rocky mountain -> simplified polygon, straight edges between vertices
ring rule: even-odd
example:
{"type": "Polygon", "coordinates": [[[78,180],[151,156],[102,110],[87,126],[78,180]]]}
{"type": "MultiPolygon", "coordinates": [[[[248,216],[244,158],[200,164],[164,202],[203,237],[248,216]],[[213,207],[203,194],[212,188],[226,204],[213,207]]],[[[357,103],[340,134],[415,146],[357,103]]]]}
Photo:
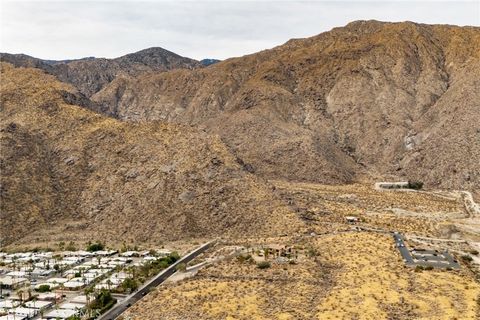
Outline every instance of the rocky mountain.
{"type": "Polygon", "coordinates": [[[207,66],[220,62],[222,60],[207,58],[206,59],[202,59],[200,62],[202,65],[207,66]]]}
{"type": "Polygon", "coordinates": [[[383,179],[412,179],[424,181],[427,187],[480,190],[480,28],[369,21],[357,21],[310,38],[290,40],[283,45],[254,54],[218,62],[207,67],[159,48],[152,48],[115,59],[86,59],[58,62],[37,59],[23,55],[2,54],[0,101],[1,179],[0,191],[1,237],[3,242],[34,242],[100,238],[117,242],[120,238],[128,242],[176,240],[184,237],[270,235],[287,233],[305,227],[266,180],[303,181],[336,184],[383,179]]]}
{"type": "Polygon", "coordinates": [[[1,144],[0,163],[1,178],[0,193],[0,240],[3,246],[10,243],[41,243],[49,241],[98,239],[112,243],[156,242],[186,238],[198,237],[266,235],[286,233],[301,225],[295,215],[272,193],[271,186],[245,170],[218,137],[188,126],[156,122],[140,123],[124,122],[97,114],[73,103],[77,90],[38,69],[26,68],[14,68],[11,64],[2,63],[0,140],[1,144]]]}
{"type": "Polygon", "coordinates": [[[23,54],[12,54],[4,53],[0,54],[0,61],[7,62],[19,67],[32,67],[39,68],[55,76],[61,81],[72,84],[83,94],[88,97],[100,90],[118,76],[133,76],[151,72],[161,72],[173,69],[182,68],[189,69],[201,67],[201,63],[195,60],[183,57],[164,49],[158,47],[154,47],[120,57],[115,59],[95,58],[90,57],[82,59],[57,61],[37,59],[23,54]]]}
{"type": "Polygon", "coordinates": [[[479,129],[480,29],[476,27],[464,27],[369,21],[358,21],[311,38],[291,40],[283,45],[254,54],[217,63],[208,68],[145,74],[137,77],[119,77],[92,97],[103,113],[128,121],[158,120],[202,126],[209,132],[218,134],[236,156],[249,165],[253,172],[270,179],[286,179],[333,183],[342,183],[370,177],[384,178],[394,176],[401,179],[420,179],[429,187],[476,189],[480,184],[480,133],[479,129]]]}

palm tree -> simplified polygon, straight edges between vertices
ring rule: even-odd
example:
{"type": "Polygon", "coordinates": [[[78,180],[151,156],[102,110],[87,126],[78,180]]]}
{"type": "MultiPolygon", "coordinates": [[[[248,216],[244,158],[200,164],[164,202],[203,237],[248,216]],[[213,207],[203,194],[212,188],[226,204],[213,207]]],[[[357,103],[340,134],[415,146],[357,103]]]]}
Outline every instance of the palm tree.
{"type": "Polygon", "coordinates": [[[15,293],[16,293],[17,296],[21,302],[22,305],[23,303],[23,293],[22,289],[17,289],[15,293]]]}
{"type": "Polygon", "coordinates": [[[32,290],[30,286],[27,288],[28,298],[29,301],[32,297],[32,290]]]}
{"type": "Polygon", "coordinates": [[[86,303],[87,301],[86,308],[86,309],[88,313],[88,317],[90,317],[91,310],[90,305],[90,293],[94,292],[92,288],[85,288],[84,291],[86,298],[86,303]]]}
{"type": "Polygon", "coordinates": [[[111,289],[112,281],[109,279],[107,279],[106,283],[108,287],[109,292],[111,289]]]}

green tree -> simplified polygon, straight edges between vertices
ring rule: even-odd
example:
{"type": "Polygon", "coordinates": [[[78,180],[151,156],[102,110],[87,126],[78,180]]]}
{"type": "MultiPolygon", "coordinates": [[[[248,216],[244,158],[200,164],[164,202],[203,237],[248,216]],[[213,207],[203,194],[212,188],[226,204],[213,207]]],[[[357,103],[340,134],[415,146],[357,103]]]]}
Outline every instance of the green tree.
{"type": "Polygon", "coordinates": [[[51,289],[50,285],[46,284],[42,284],[44,285],[40,285],[37,290],[39,292],[47,292],[51,291],[51,289]]]}
{"type": "Polygon", "coordinates": [[[130,292],[134,291],[138,288],[138,284],[137,283],[134,279],[130,278],[126,278],[122,283],[121,285],[125,292],[126,291],[130,291],[130,292]]]}
{"type": "Polygon", "coordinates": [[[271,267],[271,264],[267,261],[262,261],[258,263],[257,264],[257,268],[262,269],[266,269],[271,267]]]}
{"type": "Polygon", "coordinates": [[[108,287],[108,290],[111,290],[112,281],[109,279],[107,279],[106,283],[108,287]]]}
{"type": "Polygon", "coordinates": [[[89,243],[86,250],[90,252],[94,252],[104,250],[104,245],[102,243],[98,242],[96,243],[89,243]]]}
{"type": "Polygon", "coordinates": [[[410,181],[409,179],[408,184],[408,188],[412,189],[419,190],[423,188],[423,182],[419,181],[410,181]]]}
{"type": "Polygon", "coordinates": [[[176,266],[176,270],[181,272],[185,272],[186,271],[186,267],[187,267],[185,263],[180,263],[176,266]]]}

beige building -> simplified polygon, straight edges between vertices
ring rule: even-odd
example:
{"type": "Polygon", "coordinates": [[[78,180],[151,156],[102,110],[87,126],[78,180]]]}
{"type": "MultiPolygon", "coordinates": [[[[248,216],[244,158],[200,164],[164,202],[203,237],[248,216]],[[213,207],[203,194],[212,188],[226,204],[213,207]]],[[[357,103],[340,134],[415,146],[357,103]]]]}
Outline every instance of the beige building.
{"type": "Polygon", "coordinates": [[[9,289],[15,289],[23,286],[28,283],[28,279],[25,278],[17,277],[6,276],[0,278],[0,285],[2,288],[9,289]]]}

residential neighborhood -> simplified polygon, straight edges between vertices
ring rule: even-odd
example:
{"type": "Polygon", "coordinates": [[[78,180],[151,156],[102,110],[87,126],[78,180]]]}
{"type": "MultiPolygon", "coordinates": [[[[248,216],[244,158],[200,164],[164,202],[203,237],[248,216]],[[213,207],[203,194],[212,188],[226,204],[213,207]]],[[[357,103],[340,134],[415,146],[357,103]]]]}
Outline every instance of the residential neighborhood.
{"type": "Polygon", "coordinates": [[[117,302],[121,301],[158,271],[168,266],[179,258],[178,254],[164,249],[141,251],[131,251],[119,252],[115,250],[79,251],[20,252],[12,253],[0,252],[0,320],[49,319],[76,319],[86,314],[92,317],[99,315],[110,308],[117,302]],[[105,305],[98,304],[100,300],[110,302],[105,305]]]}

